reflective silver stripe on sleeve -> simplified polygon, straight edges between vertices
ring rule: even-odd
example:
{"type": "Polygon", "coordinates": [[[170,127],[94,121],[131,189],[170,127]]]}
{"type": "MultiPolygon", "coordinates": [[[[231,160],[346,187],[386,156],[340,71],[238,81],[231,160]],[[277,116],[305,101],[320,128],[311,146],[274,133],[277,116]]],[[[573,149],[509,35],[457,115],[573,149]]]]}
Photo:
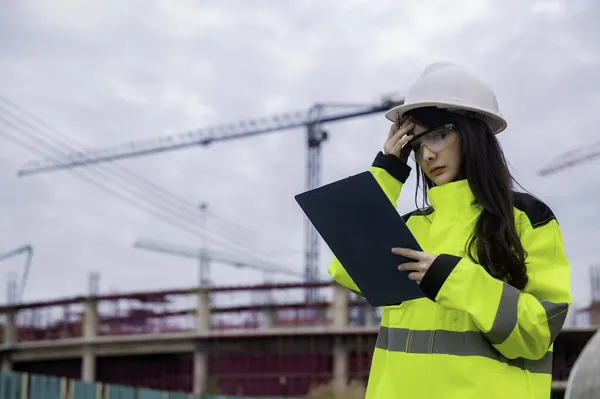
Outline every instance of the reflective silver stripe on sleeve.
{"type": "Polygon", "coordinates": [[[567,303],[555,303],[543,300],[541,300],[540,303],[544,307],[546,314],[547,321],[550,333],[550,344],[552,344],[560,332],[566,319],[569,306],[567,303]]]}
{"type": "Polygon", "coordinates": [[[390,328],[381,326],[377,340],[376,347],[380,349],[396,352],[427,354],[443,354],[461,356],[480,356],[498,361],[535,373],[552,374],[552,352],[547,352],[541,360],[531,360],[522,358],[514,359],[508,359],[494,348],[482,333],[473,331],[463,332],[440,330],[411,330],[400,328],[390,328]]]}
{"type": "Polygon", "coordinates": [[[506,283],[504,283],[498,307],[491,330],[485,334],[489,341],[495,345],[500,344],[508,338],[518,322],[518,304],[520,292],[518,289],[506,283]]]}
{"type": "MultiPolygon", "coordinates": [[[[503,343],[511,334],[518,322],[518,304],[520,291],[507,283],[504,283],[498,307],[491,330],[485,334],[487,338],[492,344],[497,345],[503,343]]],[[[550,344],[552,344],[561,330],[567,315],[568,307],[568,303],[555,303],[543,300],[539,300],[545,311],[550,334],[550,344]]]]}

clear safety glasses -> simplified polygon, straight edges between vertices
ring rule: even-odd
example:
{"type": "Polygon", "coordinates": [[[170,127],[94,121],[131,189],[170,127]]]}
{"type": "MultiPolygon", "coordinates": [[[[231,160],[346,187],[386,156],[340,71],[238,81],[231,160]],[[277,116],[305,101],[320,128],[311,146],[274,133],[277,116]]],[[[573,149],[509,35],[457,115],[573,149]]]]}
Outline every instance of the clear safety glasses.
{"type": "Polygon", "coordinates": [[[411,153],[411,158],[416,161],[421,161],[423,154],[423,148],[426,147],[430,152],[437,153],[452,145],[457,141],[458,133],[454,124],[450,123],[439,127],[434,128],[416,136],[409,143],[413,150],[411,153]]]}

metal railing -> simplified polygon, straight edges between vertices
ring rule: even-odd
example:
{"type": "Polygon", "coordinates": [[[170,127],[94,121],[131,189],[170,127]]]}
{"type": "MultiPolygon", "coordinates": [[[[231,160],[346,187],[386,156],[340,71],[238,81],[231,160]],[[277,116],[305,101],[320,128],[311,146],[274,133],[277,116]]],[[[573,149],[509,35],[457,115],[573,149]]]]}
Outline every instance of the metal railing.
{"type": "MultiPolygon", "coordinates": [[[[186,332],[198,331],[198,323],[205,322],[207,328],[214,331],[234,329],[257,329],[279,327],[322,326],[332,325],[335,321],[334,296],[334,282],[302,283],[304,282],[214,287],[203,290],[196,288],[102,295],[91,297],[83,296],[4,306],[0,306],[0,315],[4,320],[0,322],[0,343],[56,340],[86,337],[86,328],[90,329],[89,334],[93,336],[105,336],[186,332]],[[313,287],[318,292],[318,301],[306,304],[303,294],[307,286],[313,287]],[[10,339],[5,338],[10,327],[10,339]]],[[[344,319],[348,325],[366,325],[365,314],[370,308],[362,298],[349,293],[344,319]]]]}

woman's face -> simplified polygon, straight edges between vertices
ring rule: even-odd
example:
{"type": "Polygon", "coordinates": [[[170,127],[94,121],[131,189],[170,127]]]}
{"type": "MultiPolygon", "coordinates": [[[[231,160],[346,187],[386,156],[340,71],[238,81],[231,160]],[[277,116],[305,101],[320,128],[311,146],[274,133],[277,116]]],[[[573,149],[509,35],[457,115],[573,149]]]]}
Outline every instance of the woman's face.
{"type": "Polygon", "coordinates": [[[450,124],[429,129],[422,125],[415,123],[414,133],[415,137],[410,143],[414,150],[412,156],[429,179],[439,186],[451,182],[455,180],[459,174],[461,165],[461,160],[460,139],[459,134],[454,125],[450,124]]]}

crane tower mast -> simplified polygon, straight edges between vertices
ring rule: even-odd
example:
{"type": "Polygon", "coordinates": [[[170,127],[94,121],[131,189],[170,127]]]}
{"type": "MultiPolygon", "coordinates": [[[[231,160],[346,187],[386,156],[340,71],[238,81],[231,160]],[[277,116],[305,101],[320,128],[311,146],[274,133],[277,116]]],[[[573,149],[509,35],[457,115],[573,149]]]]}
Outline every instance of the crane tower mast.
{"type": "MultiPolygon", "coordinates": [[[[22,254],[26,254],[26,259],[22,276],[21,281],[21,285],[18,293],[16,292],[7,292],[8,303],[16,303],[21,302],[26,284],[34,253],[34,248],[30,245],[24,245],[4,253],[0,254],[0,262],[16,256],[22,254]]],[[[13,290],[17,287],[11,287],[13,290]]]]}

